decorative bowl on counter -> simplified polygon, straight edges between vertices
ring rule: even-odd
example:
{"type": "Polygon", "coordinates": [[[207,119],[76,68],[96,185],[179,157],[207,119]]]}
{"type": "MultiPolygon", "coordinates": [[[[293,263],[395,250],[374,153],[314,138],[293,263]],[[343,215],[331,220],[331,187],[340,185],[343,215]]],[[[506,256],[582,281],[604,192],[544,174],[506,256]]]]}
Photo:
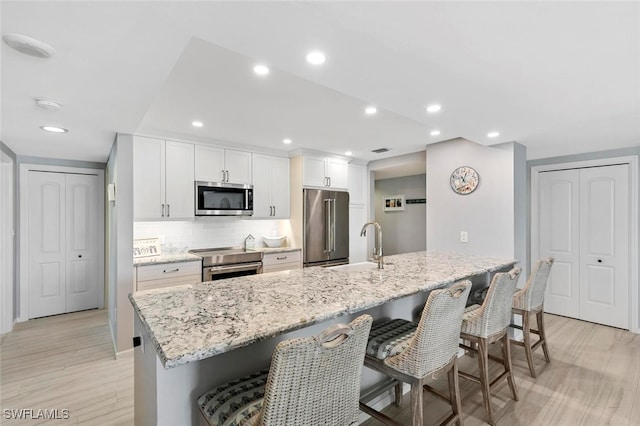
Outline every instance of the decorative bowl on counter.
{"type": "Polygon", "coordinates": [[[286,236],[263,236],[263,238],[265,245],[272,248],[276,248],[281,246],[284,243],[286,236]]]}

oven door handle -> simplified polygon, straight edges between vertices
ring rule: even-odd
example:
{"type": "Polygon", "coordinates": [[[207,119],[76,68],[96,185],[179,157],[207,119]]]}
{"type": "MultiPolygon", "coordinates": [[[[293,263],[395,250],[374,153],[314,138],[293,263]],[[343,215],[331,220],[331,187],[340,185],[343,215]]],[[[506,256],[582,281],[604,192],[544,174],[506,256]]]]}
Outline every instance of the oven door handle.
{"type": "Polygon", "coordinates": [[[233,266],[223,266],[209,267],[208,271],[211,275],[215,275],[221,273],[238,272],[259,269],[262,267],[262,262],[256,262],[254,263],[250,263],[233,266]]]}

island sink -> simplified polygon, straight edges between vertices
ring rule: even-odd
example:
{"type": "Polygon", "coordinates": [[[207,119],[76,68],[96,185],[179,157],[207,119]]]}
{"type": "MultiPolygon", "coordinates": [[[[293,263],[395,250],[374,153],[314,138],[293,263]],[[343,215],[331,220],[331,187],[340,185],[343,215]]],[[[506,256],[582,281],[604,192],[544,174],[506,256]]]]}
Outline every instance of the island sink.
{"type": "MultiPolygon", "coordinates": [[[[325,269],[336,271],[347,272],[358,272],[378,269],[378,263],[371,262],[367,261],[365,262],[361,262],[329,267],[325,269]]],[[[386,265],[390,265],[388,262],[386,265]]]]}

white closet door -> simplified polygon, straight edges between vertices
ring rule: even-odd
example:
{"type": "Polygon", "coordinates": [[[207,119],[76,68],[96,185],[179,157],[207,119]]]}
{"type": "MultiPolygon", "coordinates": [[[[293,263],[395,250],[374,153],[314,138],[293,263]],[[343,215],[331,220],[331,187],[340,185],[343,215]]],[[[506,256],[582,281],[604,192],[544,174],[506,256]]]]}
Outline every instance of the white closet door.
{"type": "Polygon", "coordinates": [[[629,234],[629,194],[628,165],[616,165],[612,166],[587,168],[580,170],[581,251],[581,318],[585,320],[627,329],[629,328],[628,308],[629,288],[629,234]]]}
{"type": "Polygon", "coordinates": [[[539,174],[538,206],[539,210],[539,251],[538,258],[555,257],[555,262],[550,275],[545,297],[545,311],[556,314],[578,318],[580,311],[580,295],[579,264],[580,259],[579,212],[579,169],[545,172],[539,174]]]}
{"type": "Polygon", "coordinates": [[[611,326],[629,329],[629,319],[629,166],[624,164],[539,173],[538,201],[539,241],[538,259],[553,255],[556,261],[551,271],[545,299],[545,311],[611,326]]]}
{"type": "Polygon", "coordinates": [[[97,225],[98,209],[102,204],[98,198],[100,181],[97,175],[67,174],[66,179],[66,241],[67,275],[66,289],[67,299],[66,312],[98,308],[98,274],[103,271],[98,271],[98,229],[97,225]]]}
{"type": "Polygon", "coordinates": [[[29,273],[29,317],[33,318],[64,313],[66,308],[66,214],[65,173],[29,172],[28,187],[29,207],[28,211],[29,273]]]}

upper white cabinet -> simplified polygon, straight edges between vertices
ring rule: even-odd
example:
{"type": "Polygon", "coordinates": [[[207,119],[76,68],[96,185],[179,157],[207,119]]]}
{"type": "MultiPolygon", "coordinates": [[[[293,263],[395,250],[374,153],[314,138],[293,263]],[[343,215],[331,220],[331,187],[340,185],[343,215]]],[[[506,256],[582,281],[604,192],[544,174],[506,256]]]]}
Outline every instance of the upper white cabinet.
{"type": "Polygon", "coordinates": [[[344,160],[329,158],[309,156],[303,156],[303,186],[324,187],[339,189],[347,189],[348,185],[348,162],[344,160]]]}
{"type": "Polygon", "coordinates": [[[251,152],[234,150],[202,145],[195,145],[195,180],[199,181],[216,182],[226,182],[242,184],[251,184],[251,152]]]}
{"type": "Polygon", "coordinates": [[[368,200],[367,166],[353,164],[349,164],[348,169],[348,189],[350,196],[350,204],[366,204],[368,200]]]}
{"type": "Polygon", "coordinates": [[[189,219],[194,217],[194,145],[151,138],[134,136],[133,142],[134,220],[173,219],[189,219]]]}
{"type": "Polygon", "coordinates": [[[290,169],[289,158],[259,154],[254,153],[252,162],[254,195],[254,218],[289,218],[290,214],[290,169]]]}

